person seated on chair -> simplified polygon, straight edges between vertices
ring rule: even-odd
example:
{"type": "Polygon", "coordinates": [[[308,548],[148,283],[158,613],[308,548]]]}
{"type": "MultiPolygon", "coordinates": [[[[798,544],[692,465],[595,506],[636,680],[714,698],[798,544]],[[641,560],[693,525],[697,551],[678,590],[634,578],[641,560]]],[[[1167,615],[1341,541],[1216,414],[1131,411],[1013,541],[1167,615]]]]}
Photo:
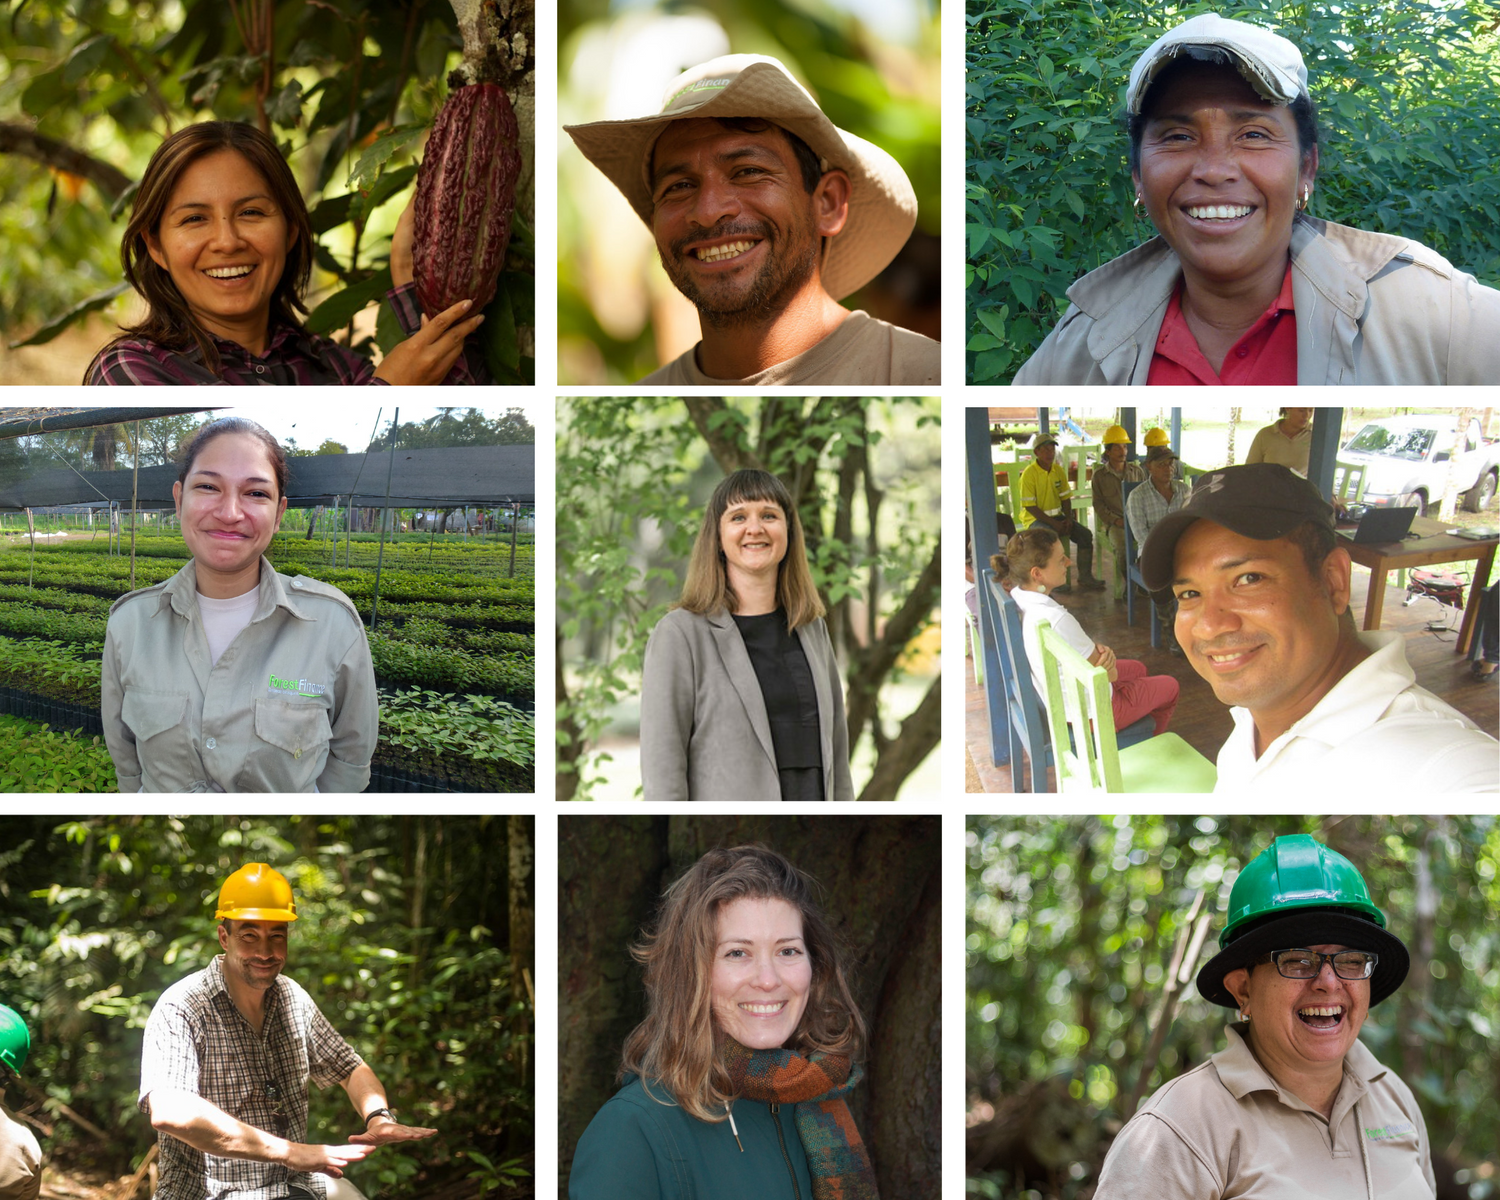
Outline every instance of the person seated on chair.
{"type": "Polygon", "coordinates": [[[1140,463],[1125,461],[1130,438],[1124,427],[1117,424],[1111,426],[1103,436],[1103,454],[1093,477],[1093,507],[1099,529],[1106,531],[1114,550],[1114,599],[1124,600],[1127,581],[1125,546],[1125,521],[1123,484],[1127,482],[1142,483],[1146,478],[1140,463]]]}
{"type": "MultiPolygon", "coordinates": [[[[1071,490],[1065,469],[1055,462],[1058,439],[1050,434],[1040,434],[1033,445],[1035,461],[1022,472],[1020,482],[1020,510],[1016,518],[1018,528],[1025,530],[1038,522],[1078,545],[1079,586],[1086,590],[1102,590],[1106,585],[1092,575],[1093,542],[1091,532],[1073,517],[1070,500],[1071,490]]],[[[1062,579],[1059,590],[1067,592],[1072,589],[1062,579]]]]}
{"type": "Polygon", "coordinates": [[[1286,794],[1385,794],[1396,775],[1440,792],[1500,791],[1500,757],[1495,739],[1416,682],[1398,632],[1357,632],[1350,604],[1352,561],[1335,537],[1333,510],[1314,485],[1278,463],[1226,467],[1199,477],[1186,506],[1162,519],[1150,533],[1139,558],[1148,591],[1171,589],[1177,602],[1176,633],[1190,663],[1230,708],[1235,727],[1217,756],[1218,792],[1286,788],[1286,794]]]}
{"type": "Polygon", "coordinates": [[[1036,691],[1044,706],[1048,700],[1037,631],[1039,624],[1050,624],[1088,663],[1105,668],[1112,685],[1112,706],[1116,730],[1123,729],[1149,714],[1155,722],[1154,735],[1166,732],[1179,695],[1179,682],[1168,676],[1150,676],[1141,661],[1117,659],[1111,647],[1093,642],[1073,615],[1053,597],[1071,564],[1059,535],[1051,528],[1036,524],[1011,538],[1004,553],[993,555],[989,563],[997,579],[1011,582],[1010,595],[1020,609],[1024,639],[1036,691]]]}
{"type": "MultiPolygon", "coordinates": [[[[1138,552],[1157,523],[1169,514],[1182,508],[1188,502],[1189,484],[1173,478],[1176,459],[1169,445],[1152,446],[1147,455],[1148,486],[1134,488],[1127,502],[1126,511],[1138,552]]],[[[1155,619],[1160,622],[1169,653],[1181,655],[1182,651],[1173,634],[1174,605],[1169,595],[1157,593],[1152,596],[1155,619]]]]}

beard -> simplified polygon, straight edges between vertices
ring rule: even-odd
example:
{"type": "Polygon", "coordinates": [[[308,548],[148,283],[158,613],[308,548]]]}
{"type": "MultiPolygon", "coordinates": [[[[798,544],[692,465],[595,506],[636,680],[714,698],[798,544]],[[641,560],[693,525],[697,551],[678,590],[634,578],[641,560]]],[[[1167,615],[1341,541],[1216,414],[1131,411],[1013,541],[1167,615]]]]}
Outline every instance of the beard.
{"type": "Polygon", "coordinates": [[[659,252],[661,262],[672,283],[694,304],[704,325],[718,330],[764,324],[780,312],[795,293],[807,283],[817,269],[821,241],[806,228],[791,229],[780,242],[772,229],[758,222],[727,222],[708,231],[681,238],[659,252]],[[682,260],[690,256],[684,247],[693,242],[742,236],[758,238],[768,244],[767,258],[747,285],[738,280],[711,280],[706,284],[694,277],[682,260]]]}

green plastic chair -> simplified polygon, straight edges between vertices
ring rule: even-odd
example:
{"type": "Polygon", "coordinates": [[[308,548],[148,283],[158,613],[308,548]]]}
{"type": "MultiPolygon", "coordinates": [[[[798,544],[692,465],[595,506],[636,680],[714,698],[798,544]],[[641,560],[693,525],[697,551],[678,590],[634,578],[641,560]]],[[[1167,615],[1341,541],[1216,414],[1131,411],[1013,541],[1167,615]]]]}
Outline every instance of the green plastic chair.
{"type": "Polygon", "coordinates": [[[1059,792],[1154,793],[1211,793],[1216,783],[1216,767],[1178,735],[1167,732],[1123,749],[1118,748],[1111,703],[1111,686],[1105,669],[1088,664],[1049,624],[1038,627],[1038,638],[1047,690],[1046,706],[1059,792]]]}

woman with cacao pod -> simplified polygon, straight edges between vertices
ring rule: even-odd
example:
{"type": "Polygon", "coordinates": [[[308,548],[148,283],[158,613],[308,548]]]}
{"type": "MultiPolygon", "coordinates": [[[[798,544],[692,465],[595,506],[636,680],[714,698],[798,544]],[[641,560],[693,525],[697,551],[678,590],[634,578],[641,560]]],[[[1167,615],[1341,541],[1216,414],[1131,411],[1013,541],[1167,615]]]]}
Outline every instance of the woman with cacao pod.
{"type": "Polygon", "coordinates": [[[483,321],[467,297],[430,319],[418,310],[413,282],[412,211],[404,212],[394,235],[390,262],[394,287],[387,297],[408,337],[386,354],[378,367],[349,349],[307,331],[301,321],[315,246],[307,209],[293,176],[275,143],[257,128],[240,122],[214,121],[190,125],[168,136],[149,161],[123,238],[121,254],[126,277],[148,304],[147,316],[98,353],[84,378],[92,385],[191,384],[421,384],[489,382],[478,352],[465,353],[465,339],[483,321]]]}
{"type": "Polygon", "coordinates": [[[739,470],[723,480],[712,495],[692,552],[681,600],[653,629],[646,651],[642,677],[641,752],[643,791],[645,800],[853,800],[842,680],[806,558],[804,536],[791,494],[779,479],[763,470],[739,470]]]}
{"type": "Polygon", "coordinates": [[[866,1026],[850,992],[836,939],[813,897],[814,881],[781,855],[760,845],[711,850],[667,889],[656,926],[631,953],[644,966],[648,1013],[625,1042],[619,1076],[623,1088],[600,1109],[578,1142],[569,1180],[570,1200],[879,1200],[871,1160],[845,1100],[861,1079],[866,1026]]]}

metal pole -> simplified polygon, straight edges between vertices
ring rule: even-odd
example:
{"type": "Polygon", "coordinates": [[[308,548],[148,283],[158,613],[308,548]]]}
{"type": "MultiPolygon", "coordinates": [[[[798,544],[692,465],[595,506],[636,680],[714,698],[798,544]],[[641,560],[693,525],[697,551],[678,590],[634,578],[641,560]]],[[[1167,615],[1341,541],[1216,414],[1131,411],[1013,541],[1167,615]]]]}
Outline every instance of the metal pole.
{"type": "Polygon", "coordinates": [[[520,509],[519,502],[513,502],[511,547],[510,548],[510,560],[508,578],[514,578],[518,526],[520,509]]]}
{"type": "Polygon", "coordinates": [[[130,590],[134,592],[136,585],[135,573],[136,533],[138,493],[139,447],[139,436],[140,428],[139,421],[135,421],[135,446],[132,488],[132,522],[131,526],[132,542],[132,548],[130,568],[130,590]]]}
{"type": "Polygon", "coordinates": [[[382,515],[376,574],[372,599],[371,631],[375,631],[378,615],[378,604],[386,529],[386,518],[390,513],[389,501],[394,461],[395,446],[399,429],[399,405],[394,411],[385,499],[386,504],[382,515]]]}

